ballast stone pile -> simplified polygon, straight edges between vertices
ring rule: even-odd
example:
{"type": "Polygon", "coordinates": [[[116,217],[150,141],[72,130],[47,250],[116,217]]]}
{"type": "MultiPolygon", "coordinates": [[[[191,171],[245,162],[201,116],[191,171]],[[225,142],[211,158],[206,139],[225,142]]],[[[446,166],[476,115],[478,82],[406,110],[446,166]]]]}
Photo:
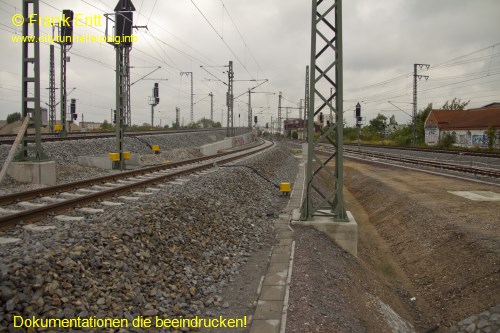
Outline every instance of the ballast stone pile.
{"type": "MultiPolygon", "coordinates": [[[[225,130],[220,131],[188,133],[140,136],[141,140],[131,137],[125,137],[124,142],[124,150],[141,154],[152,154],[151,150],[146,143],[141,141],[145,141],[151,145],[160,145],[160,149],[164,151],[182,148],[192,148],[223,139],[225,135],[225,130]]],[[[43,148],[49,159],[55,161],[58,165],[76,164],[79,156],[106,154],[115,150],[116,140],[113,138],[100,138],[98,139],[88,139],[69,141],[49,142],[43,143],[43,148]]],[[[0,145],[0,161],[4,161],[7,156],[10,146],[6,145],[0,145]]]]}
{"type": "MultiPolygon", "coordinates": [[[[200,157],[200,152],[196,147],[211,142],[224,139],[225,131],[221,131],[190,133],[140,136],[141,140],[145,141],[152,145],[160,145],[161,153],[156,155],[151,150],[145,143],[135,138],[125,138],[125,150],[141,154],[141,165],[144,166],[173,162],[200,157]]],[[[101,138],[99,139],[88,139],[60,142],[49,142],[43,143],[43,147],[50,160],[54,160],[57,165],[57,184],[72,182],[108,175],[114,171],[78,165],[78,156],[106,154],[115,150],[115,138],[101,138]]],[[[46,186],[35,184],[18,184],[8,176],[4,180],[0,189],[0,196],[15,192],[32,190],[46,186]]],[[[11,146],[5,145],[0,145],[0,163],[4,161],[11,146]]]]}
{"type": "MultiPolygon", "coordinates": [[[[115,151],[116,140],[113,138],[107,138],[103,139],[91,139],[82,141],[48,142],[43,146],[49,158],[60,164],[76,163],[79,156],[105,154],[115,151]]],[[[203,132],[199,133],[172,134],[166,135],[155,135],[141,136],[140,139],[147,142],[151,145],[159,145],[161,150],[163,151],[181,148],[187,148],[198,147],[201,145],[212,142],[212,139],[221,140],[224,138],[224,131],[218,131],[207,133],[203,132]]],[[[146,144],[138,139],[131,137],[125,137],[124,142],[124,150],[141,154],[152,154],[151,148],[146,144]]]]}
{"type": "MultiPolygon", "coordinates": [[[[271,220],[279,215],[285,203],[273,186],[250,170],[241,168],[222,168],[216,172],[197,177],[182,186],[171,186],[156,194],[117,208],[109,208],[100,216],[88,217],[82,222],[63,223],[47,218],[40,225],[54,225],[58,228],[54,232],[32,233],[18,227],[2,236],[21,238],[20,243],[0,247],[0,297],[3,305],[0,309],[0,327],[8,327],[8,331],[14,332],[12,321],[14,315],[33,316],[48,318],[65,318],[94,316],[132,319],[138,315],[170,317],[199,315],[204,317],[217,314],[221,308],[228,306],[221,297],[222,288],[230,281],[252,251],[269,245],[269,241],[273,236],[271,220]]],[[[257,158],[256,166],[265,165],[266,177],[276,179],[295,179],[296,160],[279,147],[257,158]]]]}

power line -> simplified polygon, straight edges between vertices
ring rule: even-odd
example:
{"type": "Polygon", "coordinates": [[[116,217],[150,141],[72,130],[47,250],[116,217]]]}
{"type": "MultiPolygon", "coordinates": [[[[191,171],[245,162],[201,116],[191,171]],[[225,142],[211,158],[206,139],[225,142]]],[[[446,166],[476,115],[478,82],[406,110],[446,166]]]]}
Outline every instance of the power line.
{"type": "Polygon", "coordinates": [[[223,42],[233,55],[240,64],[250,76],[253,80],[254,78],[251,73],[250,73],[246,67],[239,58],[234,51],[227,43],[204,14],[199,7],[195,4],[193,0],[191,0],[191,2],[196,8],[207,22],[210,26],[223,42]]]}
{"type": "Polygon", "coordinates": [[[255,58],[245,39],[241,33],[235,22],[227,9],[227,8],[224,3],[223,0],[220,0],[222,4],[224,10],[225,10],[234,26],[236,29],[243,42],[248,50],[250,54],[260,71],[261,72],[263,73],[263,71],[260,66],[258,62],[255,58]]]}

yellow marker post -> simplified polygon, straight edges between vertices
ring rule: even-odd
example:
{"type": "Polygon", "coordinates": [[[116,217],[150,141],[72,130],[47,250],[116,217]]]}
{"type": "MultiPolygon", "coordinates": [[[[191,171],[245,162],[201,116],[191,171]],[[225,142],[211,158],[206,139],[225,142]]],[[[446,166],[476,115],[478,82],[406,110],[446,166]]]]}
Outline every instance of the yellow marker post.
{"type": "Polygon", "coordinates": [[[280,192],[284,195],[289,195],[291,190],[291,184],[288,182],[284,182],[280,183],[280,192]]]}
{"type": "Polygon", "coordinates": [[[120,160],[119,153],[108,153],[108,157],[114,162],[118,161],[120,160]]]}

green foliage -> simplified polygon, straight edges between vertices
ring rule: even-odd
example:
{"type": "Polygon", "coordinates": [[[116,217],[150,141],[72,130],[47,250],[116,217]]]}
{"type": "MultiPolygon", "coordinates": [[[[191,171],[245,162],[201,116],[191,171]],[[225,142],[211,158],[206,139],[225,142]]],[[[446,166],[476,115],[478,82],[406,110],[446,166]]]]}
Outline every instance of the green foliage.
{"type": "Polygon", "coordinates": [[[138,125],[134,124],[128,127],[127,126],[127,131],[132,131],[130,132],[139,131],[151,131],[160,130],[163,128],[153,128],[147,123],[143,123],[142,125],[138,125]]]}
{"type": "Polygon", "coordinates": [[[456,97],[451,101],[452,102],[448,101],[442,106],[442,109],[447,110],[464,110],[465,107],[469,104],[470,100],[466,102],[461,102],[461,99],[457,99],[456,97]]]}
{"type": "Polygon", "coordinates": [[[370,131],[373,132],[377,132],[381,134],[383,133],[387,125],[387,117],[381,114],[378,114],[374,119],[370,120],[369,125],[367,128],[370,128],[370,131]]]}
{"type": "Polygon", "coordinates": [[[375,129],[370,126],[369,126],[362,128],[361,134],[362,136],[362,140],[365,141],[370,141],[377,142],[381,141],[383,137],[383,133],[378,131],[379,130],[373,130],[375,129]]]}
{"type": "Polygon", "coordinates": [[[16,121],[21,120],[21,114],[18,112],[16,112],[8,115],[6,120],[8,125],[16,121]]]}
{"type": "Polygon", "coordinates": [[[298,139],[298,132],[297,131],[293,131],[291,135],[292,138],[296,140],[298,139]]]}
{"type": "Polygon", "coordinates": [[[416,122],[416,145],[425,145],[425,122],[428,116],[432,110],[432,103],[429,103],[427,107],[425,109],[421,110],[417,113],[416,122]]]}
{"type": "Polygon", "coordinates": [[[358,128],[355,126],[351,127],[344,127],[343,132],[343,134],[344,140],[349,141],[357,141],[358,137],[358,128]]]}
{"type": "Polygon", "coordinates": [[[396,145],[403,146],[410,146],[412,141],[411,139],[412,137],[412,129],[411,125],[404,125],[406,126],[402,126],[393,132],[389,137],[389,139],[393,141],[396,145]]]}
{"type": "Polygon", "coordinates": [[[455,140],[454,139],[454,135],[451,133],[445,133],[440,139],[439,145],[438,146],[442,148],[451,148],[455,140]]]}
{"type": "Polygon", "coordinates": [[[104,120],[100,127],[102,131],[111,131],[113,129],[113,125],[107,122],[107,120],[104,120]]]}
{"type": "Polygon", "coordinates": [[[222,127],[220,122],[215,122],[207,118],[202,118],[196,122],[188,124],[185,128],[218,128],[222,127]]]}
{"type": "Polygon", "coordinates": [[[489,126],[486,133],[488,138],[488,148],[491,152],[494,148],[496,138],[495,133],[495,128],[494,130],[493,126],[489,126]]]}

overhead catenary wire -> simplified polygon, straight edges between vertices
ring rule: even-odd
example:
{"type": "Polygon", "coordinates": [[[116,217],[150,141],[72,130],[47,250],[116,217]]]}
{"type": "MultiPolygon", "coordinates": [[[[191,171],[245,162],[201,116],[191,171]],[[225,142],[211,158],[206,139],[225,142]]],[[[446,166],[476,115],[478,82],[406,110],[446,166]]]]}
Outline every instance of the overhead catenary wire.
{"type": "Polygon", "coordinates": [[[238,62],[253,79],[254,79],[253,75],[251,74],[245,65],[230,46],[229,45],[215,28],[198,6],[197,6],[193,0],[191,0],[191,2],[196,8],[210,26],[217,35],[223,42],[238,62]]]}

